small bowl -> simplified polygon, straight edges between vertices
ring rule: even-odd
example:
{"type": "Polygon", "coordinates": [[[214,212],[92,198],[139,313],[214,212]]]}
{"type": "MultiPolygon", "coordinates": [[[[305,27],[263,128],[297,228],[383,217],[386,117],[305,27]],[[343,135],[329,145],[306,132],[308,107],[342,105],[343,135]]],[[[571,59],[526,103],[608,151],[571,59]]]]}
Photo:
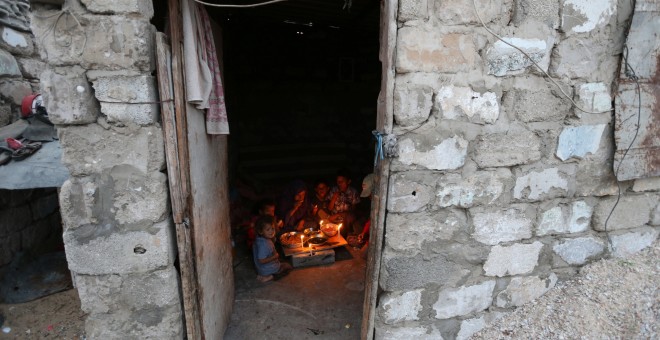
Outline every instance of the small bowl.
{"type": "Polygon", "coordinates": [[[328,241],[328,237],[321,232],[316,232],[318,233],[310,234],[309,236],[309,240],[308,238],[306,242],[311,245],[318,246],[323,244],[327,242],[328,241]]]}
{"type": "Polygon", "coordinates": [[[321,228],[322,233],[329,237],[332,237],[336,235],[338,231],[338,225],[331,223],[325,223],[321,228]]]}
{"type": "Polygon", "coordinates": [[[314,228],[307,228],[303,230],[304,235],[308,237],[311,235],[318,233],[319,231],[314,228]]]}

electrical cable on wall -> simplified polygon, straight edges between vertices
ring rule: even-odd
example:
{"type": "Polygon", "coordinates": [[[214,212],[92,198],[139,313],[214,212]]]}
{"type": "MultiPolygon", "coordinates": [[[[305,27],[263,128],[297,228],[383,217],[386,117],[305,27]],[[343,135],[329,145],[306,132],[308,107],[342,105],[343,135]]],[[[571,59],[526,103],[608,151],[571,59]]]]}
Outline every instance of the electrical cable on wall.
{"type": "MultiPolygon", "coordinates": [[[[633,80],[636,84],[638,99],[637,123],[634,136],[618,164],[615,173],[615,178],[618,178],[618,172],[627,154],[634,144],[639,132],[641,121],[641,88],[639,83],[639,79],[631,65],[628,62],[628,46],[624,44],[624,66],[625,68],[624,73],[629,79],[633,80]]],[[[616,180],[618,191],[617,198],[604,224],[604,230],[607,236],[609,245],[612,250],[614,250],[612,242],[607,229],[609,220],[620,200],[621,194],[621,189],[620,182],[616,180]]]]}
{"type": "MultiPolygon", "coordinates": [[[[637,87],[638,102],[637,123],[635,134],[630,144],[626,149],[621,159],[618,164],[614,174],[616,181],[618,190],[617,199],[608,216],[604,224],[604,231],[607,237],[610,249],[614,250],[614,248],[608,230],[608,223],[612,215],[620,200],[621,194],[621,188],[620,183],[617,178],[620,167],[629,151],[634,144],[639,132],[641,121],[641,89],[639,83],[638,77],[632,67],[628,62],[628,46],[624,45],[624,72],[627,78],[635,82],[637,87]]],[[[614,108],[607,110],[598,112],[594,112],[581,108],[569,95],[565,93],[561,86],[528,54],[518,47],[506,41],[487,27],[481,17],[476,6],[476,0],[472,0],[474,11],[478,19],[485,30],[507,45],[517,50],[527,57],[560,91],[572,104],[575,108],[585,113],[596,114],[607,113],[614,110],[614,108]]]]}
{"type": "MultiPolygon", "coordinates": [[[[73,18],[77,26],[81,29],[83,38],[83,44],[77,56],[82,56],[86,47],[87,41],[87,36],[85,32],[84,28],[78,19],[68,8],[63,8],[60,12],[45,16],[33,15],[35,18],[42,19],[49,19],[57,16],[52,25],[51,25],[44,31],[43,36],[41,40],[41,45],[45,47],[45,40],[47,36],[57,30],[57,25],[64,15],[67,15],[73,18]]],[[[46,55],[48,58],[48,49],[44,48],[46,55]]],[[[65,30],[66,32],[70,31],[73,27],[70,27],[65,30]]],[[[71,43],[73,42],[73,38],[71,38],[71,43]]]]}
{"type": "Polygon", "coordinates": [[[559,90],[572,104],[575,108],[583,112],[593,114],[607,113],[614,110],[613,108],[608,110],[598,112],[594,111],[590,111],[582,108],[567,94],[557,82],[527,53],[520,48],[508,42],[503,38],[488,28],[482,19],[477,9],[475,0],[472,0],[473,7],[476,15],[481,24],[487,32],[488,32],[507,45],[517,50],[527,57],[552,83],[557,86],[559,90]]]}
{"type": "Polygon", "coordinates": [[[272,4],[280,2],[289,1],[287,0],[274,0],[268,1],[261,3],[251,4],[245,5],[223,4],[218,4],[205,2],[198,0],[193,0],[196,2],[205,5],[213,7],[230,8],[250,8],[255,7],[272,4]]]}

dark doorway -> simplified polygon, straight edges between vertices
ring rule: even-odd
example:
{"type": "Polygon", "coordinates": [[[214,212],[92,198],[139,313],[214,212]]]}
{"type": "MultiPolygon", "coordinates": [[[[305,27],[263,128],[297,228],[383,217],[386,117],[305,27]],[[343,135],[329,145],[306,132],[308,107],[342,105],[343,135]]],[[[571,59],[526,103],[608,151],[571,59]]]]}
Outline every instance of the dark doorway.
{"type": "Polygon", "coordinates": [[[352,175],[352,186],[359,191],[364,177],[373,171],[374,145],[371,132],[376,128],[378,95],[381,83],[381,65],[378,59],[380,2],[376,1],[326,1],[288,1],[255,8],[207,8],[209,14],[222,28],[222,61],[224,72],[224,86],[231,133],[229,137],[229,182],[233,189],[231,197],[232,233],[235,247],[234,264],[236,298],[232,320],[226,335],[229,339],[271,334],[273,338],[288,336],[303,338],[359,338],[367,262],[365,248],[347,246],[336,250],[334,264],[295,268],[291,274],[275,282],[261,283],[257,281],[250,250],[245,244],[243,231],[239,226],[245,217],[255,213],[253,208],[260,199],[277,197],[288,183],[294,180],[305,180],[311,192],[313,182],[321,178],[334,186],[337,169],[347,168],[352,175]]]}
{"type": "Polygon", "coordinates": [[[380,64],[378,60],[378,31],[379,3],[375,1],[353,1],[351,8],[343,8],[343,1],[291,1],[250,9],[215,9],[207,6],[211,16],[223,27],[223,52],[226,98],[230,122],[230,182],[238,177],[264,190],[295,179],[312,181],[320,177],[332,177],[338,168],[348,167],[355,176],[353,184],[359,187],[362,177],[373,170],[373,146],[371,133],[376,123],[376,103],[380,86],[380,64]]]}

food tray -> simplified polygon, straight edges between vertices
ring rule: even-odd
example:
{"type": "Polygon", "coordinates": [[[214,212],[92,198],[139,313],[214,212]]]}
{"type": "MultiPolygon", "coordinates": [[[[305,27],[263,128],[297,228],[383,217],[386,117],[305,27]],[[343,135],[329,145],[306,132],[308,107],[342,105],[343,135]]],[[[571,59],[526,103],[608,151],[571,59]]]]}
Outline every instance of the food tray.
{"type": "Polygon", "coordinates": [[[297,232],[289,232],[282,234],[279,239],[280,243],[283,247],[290,248],[297,248],[301,246],[301,241],[300,237],[304,234],[297,232]]]}

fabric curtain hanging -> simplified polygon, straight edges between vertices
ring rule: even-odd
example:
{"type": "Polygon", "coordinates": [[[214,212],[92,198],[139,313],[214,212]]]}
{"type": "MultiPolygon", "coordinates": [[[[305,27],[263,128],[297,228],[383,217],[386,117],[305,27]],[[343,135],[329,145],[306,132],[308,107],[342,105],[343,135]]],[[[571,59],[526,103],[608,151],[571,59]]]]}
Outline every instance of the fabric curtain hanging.
{"type": "Polygon", "coordinates": [[[189,103],[194,104],[196,108],[205,110],[206,134],[229,134],[229,129],[221,75],[218,61],[209,17],[204,6],[191,0],[182,0],[183,34],[186,94],[189,103]]]}

